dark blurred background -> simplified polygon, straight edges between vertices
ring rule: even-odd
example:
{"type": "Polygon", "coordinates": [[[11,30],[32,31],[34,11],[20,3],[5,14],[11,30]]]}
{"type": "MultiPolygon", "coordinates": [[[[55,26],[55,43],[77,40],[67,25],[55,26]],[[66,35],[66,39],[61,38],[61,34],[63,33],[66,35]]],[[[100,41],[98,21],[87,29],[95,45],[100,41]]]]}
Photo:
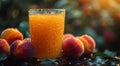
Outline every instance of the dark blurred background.
{"type": "Polygon", "coordinates": [[[80,35],[87,34],[91,36],[95,39],[97,46],[96,51],[101,51],[105,52],[107,51],[111,51],[115,54],[116,54],[120,55],[120,18],[120,0],[0,0],[0,33],[5,29],[11,27],[17,28],[23,33],[25,37],[29,37],[29,31],[28,10],[30,9],[47,8],[62,8],[66,9],[66,13],[65,28],[65,33],[70,33],[75,35],[76,36],[80,35]]]}

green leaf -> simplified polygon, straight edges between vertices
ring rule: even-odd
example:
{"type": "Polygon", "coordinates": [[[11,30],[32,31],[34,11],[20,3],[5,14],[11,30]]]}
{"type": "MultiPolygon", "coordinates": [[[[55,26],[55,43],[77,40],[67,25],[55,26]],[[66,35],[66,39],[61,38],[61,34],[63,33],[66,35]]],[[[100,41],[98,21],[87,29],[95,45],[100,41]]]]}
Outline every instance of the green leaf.
{"type": "Polygon", "coordinates": [[[40,64],[44,66],[54,66],[54,62],[57,60],[54,59],[47,59],[43,60],[40,64]]]}
{"type": "Polygon", "coordinates": [[[0,61],[2,61],[6,59],[7,59],[7,55],[3,53],[0,53],[0,61]]]}
{"type": "Polygon", "coordinates": [[[115,58],[102,52],[98,52],[94,54],[95,57],[100,56],[98,57],[109,59],[113,59],[115,58]]]}

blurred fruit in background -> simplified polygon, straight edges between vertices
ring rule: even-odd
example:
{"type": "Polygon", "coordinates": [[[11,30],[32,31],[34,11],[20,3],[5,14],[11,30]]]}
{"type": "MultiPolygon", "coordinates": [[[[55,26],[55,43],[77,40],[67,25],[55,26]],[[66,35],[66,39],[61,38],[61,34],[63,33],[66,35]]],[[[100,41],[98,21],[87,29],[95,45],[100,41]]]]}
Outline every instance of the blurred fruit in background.
{"type": "Polygon", "coordinates": [[[83,5],[89,4],[91,1],[89,0],[78,0],[79,3],[83,5]]]}
{"type": "Polygon", "coordinates": [[[115,36],[113,32],[112,31],[108,31],[106,30],[103,34],[104,37],[107,44],[109,44],[115,40],[115,36]]]}
{"type": "Polygon", "coordinates": [[[120,0],[114,0],[118,3],[120,3],[120,0]]]}

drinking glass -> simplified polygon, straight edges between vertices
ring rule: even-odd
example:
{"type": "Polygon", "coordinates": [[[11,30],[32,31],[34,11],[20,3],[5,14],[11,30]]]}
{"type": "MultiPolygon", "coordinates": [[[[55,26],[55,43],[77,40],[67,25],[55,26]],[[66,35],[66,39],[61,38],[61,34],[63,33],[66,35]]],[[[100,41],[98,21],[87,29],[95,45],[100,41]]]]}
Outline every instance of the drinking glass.
{"type": "Polygon", "coordinates": [[[29,18],[30,34],[31,40],[33,45],[35,49],[35,57],[38,58],[54,58],[58,57],[61,53],[62,47],[62,38],[64,33],[64,29],[65,13],[65,9],[30,9],[29,12],[29,18]]]}

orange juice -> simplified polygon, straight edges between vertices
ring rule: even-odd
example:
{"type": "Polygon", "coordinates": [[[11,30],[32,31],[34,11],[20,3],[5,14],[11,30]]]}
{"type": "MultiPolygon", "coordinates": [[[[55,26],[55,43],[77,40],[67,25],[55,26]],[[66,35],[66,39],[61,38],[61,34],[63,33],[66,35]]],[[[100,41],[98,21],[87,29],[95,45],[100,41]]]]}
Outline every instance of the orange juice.
{"type": "Polygon", "coordinates": [[[45,9],[39,11],[47,11],[45,12],[37,12],[36,14],[36,12],[32,14],[29,14],[29,18],[30,32],[32,42],[35,48],[35,57],[40,58],[55,58],[59,56],[62,48],[62,39],[64,31],[64,25],[65,15],[65,11],[62,9],[60,13],[59,11],[59,9],[49,10],[46,9],[44,10],[45,9]]]}

